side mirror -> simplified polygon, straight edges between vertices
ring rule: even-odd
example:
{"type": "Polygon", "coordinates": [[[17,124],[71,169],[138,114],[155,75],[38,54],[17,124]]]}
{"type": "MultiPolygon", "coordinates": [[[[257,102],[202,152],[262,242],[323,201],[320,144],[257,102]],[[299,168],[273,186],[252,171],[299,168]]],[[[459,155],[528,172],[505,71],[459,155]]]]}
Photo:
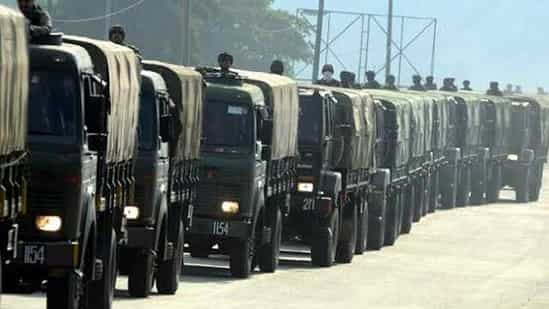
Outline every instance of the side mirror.
{"type": "Polygon", "coordinates": [[[273,121],[271,120],[263,120],[262,124],[261,133],[261,139],[263,143],[263,144],[270,145],[272,144],[273,132],[273,121]]]}

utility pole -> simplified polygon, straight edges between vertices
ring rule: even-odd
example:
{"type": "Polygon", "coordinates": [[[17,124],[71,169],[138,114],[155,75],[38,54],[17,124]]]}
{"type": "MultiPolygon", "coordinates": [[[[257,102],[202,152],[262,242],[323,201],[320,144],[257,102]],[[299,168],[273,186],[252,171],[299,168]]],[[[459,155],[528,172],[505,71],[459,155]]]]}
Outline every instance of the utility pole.
{"type": "Polygon", "coordinates": [[[105,22],[105,39],[108,40],[109,40],[109,33],[110,29],[112,26],[112,19],[111,15],[112,9],[112,0],[105,0],[105,17],[106,15],[105,22]]]}
{"type": "Polygon", "coordinates": [[[392,45],[393,23],[393,0],[388,0],[388,18],[387,35],[386,56],[386,67],[385,65],[386,73],[386,79],[391,73],[391,67],[392,49],[392,45]]]}
{"type": "Polygon", "coordinates": [[[192,55],[191,40],[191,0],[183,0],[183,11],[182,30],[183,34],[182,51],[183,49],[182,56],[182,64],[189,66],[191,63],[191,53],[192,55]]]}
{"type": "Polygon", "coordinates": [[[313,69],[313,73],[312,80],[313,82],[317,81],[319,74],[320,68],[319,70],[320,64],[320,56],[322,40],[323,24],[324,15],[325,1],[323,0],[319,0],[319,4],[317,24],[316,34],[315,49],[313,69]]]}

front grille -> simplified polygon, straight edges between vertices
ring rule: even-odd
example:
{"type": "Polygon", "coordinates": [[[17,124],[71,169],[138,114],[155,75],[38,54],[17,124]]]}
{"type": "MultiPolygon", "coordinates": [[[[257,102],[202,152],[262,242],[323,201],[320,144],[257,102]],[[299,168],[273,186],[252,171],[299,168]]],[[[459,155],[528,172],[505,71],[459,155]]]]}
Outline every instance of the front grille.
{"type": "Polygon", "coordinates": [[[205,214],[214,215],[220,213],[220,205],[222,201],[240,201],[240,191],[241,187],[238,185],[227,184],[205,183],[200,183],[198,191],[198,201],[197,206],[195,210],[201,214],[205,214]]]}
{"type": "Polygon", "coordinates": [[[29,203],[31,208],[56,208],[62,206],[64,202],[64,193],[61,191],[51,190],[45,191],[47,190],[42,190],[42,191],[34,189],[32,187],[28,189],[29,199],[29,203]]]}

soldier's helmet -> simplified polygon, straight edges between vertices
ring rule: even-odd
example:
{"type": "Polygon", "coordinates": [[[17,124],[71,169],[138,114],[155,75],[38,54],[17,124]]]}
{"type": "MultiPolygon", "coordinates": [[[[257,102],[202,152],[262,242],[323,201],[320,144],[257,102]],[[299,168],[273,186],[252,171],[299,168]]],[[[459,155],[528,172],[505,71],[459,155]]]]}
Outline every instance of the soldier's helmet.
{"type": "Polygon", "coordinates": [[[463,83],[464,86],[468,86],[472,83],[468,80],[464,80],[463,83]]]}
{"type": "Polygon", "coordinates": [[[426,79],[427,82],[432,83],[434,81],[434,77],[432,76],[427,76],[426,79]]]}
{"type": "Polygon", "coordinates": [[[367,78],[370,79],[375,79],[376,75],[377,74],[373,71],[367,71],[366,74],[367,78]]]}
{"type": "Polygon", "coordinates": [[[125,37],[126,34],[125,31],[124,27],[121,25],[114,25],[110,28],[109,35],[118,34],[119,34],[125,37]]]}
{"type": "Polygon", "coordinates": [[[223,63],[225,61],[229,61],[231,65],[232,65],[234,61],[234,57],[228,53],[226,52],[224,52],[218,55],[218,61],[219,63],[223,63]]]}
{"type": "Polygon", "coordinates": [[[416,74],[417,75],[413,75],[413,79],[412,77],[414,83],[418,83],[421,82],[422,78],[421,76],[416,74]]]}
{"type": "Polygon", "coordinates": [[[333,65],[329,64],[325,64],[322,69],[322,73],[329,72],[331,72],[333,74],[335,71],[333,65]]]}
{"type": "Polygon", "coordinates": [[[490,88],[493,89],[498,89],[499,87],[499,82],[495,81],[491,81],[493,82],[490,82],[490,88]]]}

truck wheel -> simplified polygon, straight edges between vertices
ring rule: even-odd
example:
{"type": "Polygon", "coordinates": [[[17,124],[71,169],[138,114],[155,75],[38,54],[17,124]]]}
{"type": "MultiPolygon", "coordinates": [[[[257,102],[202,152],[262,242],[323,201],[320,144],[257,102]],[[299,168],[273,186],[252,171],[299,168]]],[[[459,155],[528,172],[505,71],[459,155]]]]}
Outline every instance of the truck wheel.
{"type": "Polygon", "coordinates": [[[111,238],[107,248],[108,249],[103,260],[103,275],[101,279],[96,281],[91,281],[89,284],[88,297],[88,308],[107,309],[112,308],[113,299],[116,280],[117,268],[117,249],[116,236],[114,231],[111,231],[111,238]]]}
{"type": "MultiPolygon", "coordinates": [[[[47,309],[82,309],[87,307],[80,304],[81,299],[78,291],[79,279],[74,275],[68,274],[61,277],[49,277],[47,283],[47,309]]],[[[88,307],[91,309],[96,307],[88,307]]]]}
{"type": "Polygon", "coordinates": [[[271,218],[271,238],[268,244],[261,247],[258,258],[259,267],[262,272],[273,273],[275,272],[278,266],[279,262],[280,251],[280,247],[282,236],[282,216],[281,212],[279,208],[277,208],[274,218],[271,218]]]}
{"type": "MultiPolygon", "coordinates": [[[[353,205],[351,210],[347,209],[347,214],[344,212],[340,234],[340,238],[337,249],[336,254],[336,262],[346,264],[351,263],[355,253],[358,230],[357,228],[358,222],[358,214],[357,205],[353,205]]],[[[344,207],[350,207],[349,205],[344,207]]]]}
{"type": "Polygon", "coordinates": [[[395,243],[399,233],[399,226],[400,218],[399,214],[400,208],[400,192],[394,192],[393,196],[389,196],[389,210],[386,210],[387,216],[386,226],[385,230],[384,245],[389,246],[393,246],[395,243]]]}
{"type": "Polygon", "coordinates": [[[386,200],[384,197],[381,203],[381,220],[374,216],[369,216],[367,245],[367,249],[372,250],[380,250],[383,246],[385,242],[385,238],[387,218],[387,209],[386,200]]]}
{"type": "Polygon", "coordinates": [[[319,223],[313,234],[311,250],[311,261],[312,265],[322,267],[329,267],[333,265],[335,261],[336,251],[339,238],[339,209],[335,208],[328,225],[321,224],[319,223]]]}
{"type": "Polygon", "coordinates": [[[459,207],[464,207],[470,205],[471,182],[471,168],[465,165],[461,170],[459,182],[457,198],[456,205],[459,207]]]}
{"type": "Polygon", "coordinates": [[[169,260],[160,262],[156,278],[156,283],[157,289],[159,294],[168,295],[172,295],[176,293],[178,289],[179,283],[179,277],[183,263],[184,237],[183,224],[184,223],[180,222],[178,230],[177,241],[174,251],[173,257],[169,260]]]}
{"type": "Polygon", "coordinates": [[[423,203],[424,189],[423,180],[421,177],[416,180],[416,182],[414,186],[415,194],[413,218],[413,222],[415,223],[420,222],[423,214],[423,209],[424,205],[423,203]]]}
{"type": "Polygon", "coordinates": [[[253,237],[243,240],[235,240],[231,249],[230,256],[230,271],[233,277],[240,278],[244,279],[249,277],[252,271],[252,265],[254,256],[253,252],[254,248],[253,247],[255,243],[253,237]]]}
{"type": "Polygon", "coordinates": [[[429,207],[428,212],[430,213],[434,213],[438,207],[439,195],[439,189],[440,191],[439,182],[439,174],[438,170],[436,170],[432,173],[431,178],[431,182],[429,190],[429,207]]]}
{"type": "Polygon", "coordinates": [[[138,298],[145,298],[149,296],[153,283],[153,269],[154,259],[153,255],[149,252],[142,252],[133,257],[131,262],[130,271],[128,275],[128,284],[129,292],[130,296],[138,298]]]}
{"type": "Polygon", "coordinates": [[[481,164],[478,166],[476,166],[472,172],[472,176],[471,195],[470,201],[472,205],[481,205],[485,203],[485,198],[484,196],[487,190],[487,177],[486,173],[485,164],[481,164]]]}
{"type": "Polygon", "coordinates": [[[364,200],[363,202],[364,210],[362,214],[358,214],[358,218],[357,221],[358,225],[357,227],[358,231],[357,232],[357,236],[355,248],[355,254],[362,255],[366,250],[368,246],[369,218],[369,214],[367,202],[364,200]]]}
{"type": "Polygon", "coordinates": [[[539,163],[537,163],[532,170],[532,171],[534,175],[532,175],[532,179],[533,185],[531,182],[529,196],[529,201],[534,202],[538,201],[540,197],[540,192],[542,187],[543,169],[543,164],[539,163]]]}
{"type": "Polygon", "coordinates": [[[529,174],[530,167],[524,167],[522,171],[522,175],[526,175],[527,176],[523,176],[516,189],[516,201],[519,203],[528,203],[530,199],[529,197],[530,187],[531,187],[529,174]]]}
{"type": "Polygon", "coordinates": [[[492,168],[491,175],[490,179],[488,180],[486,197],[488,203],[494,203],[498,201],[500,193],[501,185],[502,172],[501,168],[502,167],[497,165],[492,168]]]}
{"type": "Polygon", "coordinates": [[[411,183],[407,189],[406,198],[400,200],[403,211],[402,225],[401,234],[408,234],[411,232],[413,221],[415,206],[414,208],[415,200],[415,188],[411,183]]]}

